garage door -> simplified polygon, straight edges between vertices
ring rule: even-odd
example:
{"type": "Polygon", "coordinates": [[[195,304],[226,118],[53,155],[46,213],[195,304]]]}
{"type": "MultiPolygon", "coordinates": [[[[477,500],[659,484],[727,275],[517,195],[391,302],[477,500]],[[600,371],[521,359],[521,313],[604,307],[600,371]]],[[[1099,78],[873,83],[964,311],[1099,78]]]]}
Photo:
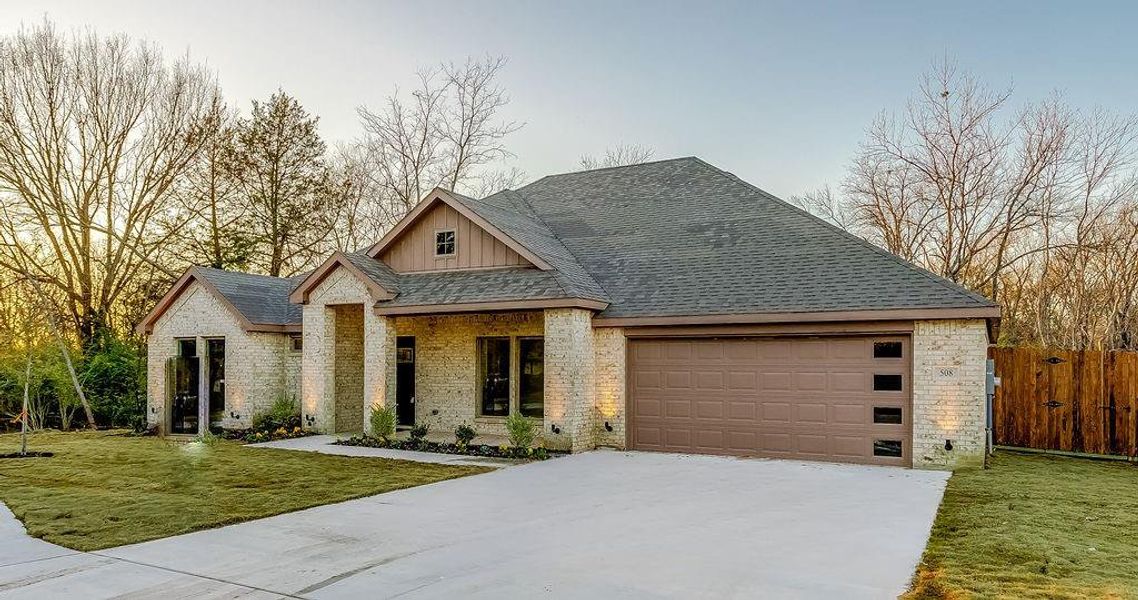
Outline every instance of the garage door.
{"type": "Polygon", "coordinates": [[[910,345],[908,337],[823,337],[819,338],[742,338],[634,339],[629,341],[629,441],[632,448],[643,450],[789,458],[893,465],[911,465],[910,345]]]}

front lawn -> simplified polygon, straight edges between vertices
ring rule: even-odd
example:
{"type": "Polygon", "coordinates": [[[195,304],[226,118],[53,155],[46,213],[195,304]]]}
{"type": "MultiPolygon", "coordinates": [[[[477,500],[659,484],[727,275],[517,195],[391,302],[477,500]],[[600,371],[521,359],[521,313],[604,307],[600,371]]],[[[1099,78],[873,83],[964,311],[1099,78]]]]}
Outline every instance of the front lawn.
{"type": "Polygon", "coordinates": [[[993,457],[991,470],[960,470],[951,477],[927,547],[908,598],[1037,598],[1041,599],[1138,598],[1138,466],[1126,463],[1002,452],[993,457]]]}
{"type": "MultiPolygon", "coordinates": [[[[31,535],[78,550],[94,550],[179,534],[487,471],[484,467],[439,465],[384,459],[337,456],[306,452],[247,447],[228,441],[179,443],[152,437],[130,437],[119,432],[43,433],[32,435],[28,450],[55,452],[51,458],[0,459],[0,498],[24,524],[31,535]]],[[[0,454],[18,450],[18,435],[0,435],[0,454]]]]}

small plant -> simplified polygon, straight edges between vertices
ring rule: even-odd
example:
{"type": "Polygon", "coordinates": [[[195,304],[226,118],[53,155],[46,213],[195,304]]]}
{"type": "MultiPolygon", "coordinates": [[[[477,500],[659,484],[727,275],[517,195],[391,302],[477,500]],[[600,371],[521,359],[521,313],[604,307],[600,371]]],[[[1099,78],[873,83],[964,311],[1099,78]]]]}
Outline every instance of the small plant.
{"type": "Polygon", "coordinates": [[[425,424],[417,425],[410,429],[409,433],[411,444],[418,446],[424,442],[429,432],[429,427],[426,423],[425,424]]]}
{"type": "Polygon", "coordinates": [[[518,413],[513,413],[507,417],[505,425],[508,433],[508,438],[511,446],[517,451],[524,451],[531,447],[536,437],[536,427],[532,421],[518,413]]]}
{"type": "Polygon", "coordinates": [[[455,428],[454,432],[457,444],[461,447],[467,447],[477,435],[476,431],[470,426],[466,424],[462,424],[455,428]]]}
{"type": "Polygon", "coordinates": [[[254,415],[252,419],[252,429],[259,432],[271,432],[282,428],[289,429],[300,426],[300,414],[299,405],[292,396],[281,395],[274,402],[271,407],[254,415]]]}
{"type": "Polygon", "coordinates": [[[370,414],[371,436],[382,439],[385,443],[389,442],[396,429],[396,412],[394,406],[373,406],[370,414]]]}

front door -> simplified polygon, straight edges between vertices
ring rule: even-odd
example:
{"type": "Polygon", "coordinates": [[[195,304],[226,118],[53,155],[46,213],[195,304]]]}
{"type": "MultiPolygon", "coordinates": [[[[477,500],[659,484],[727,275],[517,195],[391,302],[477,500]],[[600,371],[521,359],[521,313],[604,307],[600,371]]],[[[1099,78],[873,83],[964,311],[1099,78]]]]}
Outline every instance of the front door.
{"type": "Polygon", "coordinates": [[[413,426],[415,422],[415,337],[401,336],[397,338],[396,408],[398,426],[413,426]]]}

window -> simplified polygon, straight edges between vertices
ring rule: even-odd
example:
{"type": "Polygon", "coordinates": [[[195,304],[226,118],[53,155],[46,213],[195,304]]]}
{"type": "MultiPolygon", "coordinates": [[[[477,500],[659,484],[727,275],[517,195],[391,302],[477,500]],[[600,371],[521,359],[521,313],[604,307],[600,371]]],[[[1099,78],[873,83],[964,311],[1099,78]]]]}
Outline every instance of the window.
{"type": "Polygon", "coordinates": [[[875,406],[873,409],[873,422],[876,424],[902,424],[902,408],[898,407],[887,407],[875,406]]]}
{"type": "Polygon", "coordinates": [[[290,347],[293,352],[302,352],[303,348],[303,340],[302,335],[294,334],[290,336],[290,347]]]}
{"type": "Polygon", "coordinates": [[[178,356],[183,357],[192,357],[197,356],[197,348],[196,339],[177,339],[178,347],[178,356]]]}
{"type": "Polygon", "coordinates": [[[544,416],[544,340],[537,338],[524,338],[519,340],[519,408],[522,416],[540,418],[544,416]]]}
{"type": "Polygon", "coordinates": [[[885,341],[883,342],[874,342],[873,347],[873,354],[874,358],[902,358],[903,354],[903,346],[901,341],[885,341]]]}
{"type": "Polygon", "coordinates": [[[873,379],[873,391],[902,391],[902,375],[896,374],[874,374],[873,379]]]}
{"type": "Polygon", "coordinates": [[[439,231],[435,233],[435,256],[447,256],[454,255],[456,250],[456,239],[454,230],[448,230],[444,231],[439,231]]]}
{"type": "Polygon", "coordinates": [[[873,455],[883,457],[902,457],[902,442],[899,440],[875,440],[873,447],[873,455]]]}
{"type": "Polygon", "coordinates": [[[479,375],[481,392],[480,405],[480,414],[484,416],[505,416],[509,415],[510,397],[510,357],[511,343],[508,337],[478,338],[479,356],[479,375]]]}

